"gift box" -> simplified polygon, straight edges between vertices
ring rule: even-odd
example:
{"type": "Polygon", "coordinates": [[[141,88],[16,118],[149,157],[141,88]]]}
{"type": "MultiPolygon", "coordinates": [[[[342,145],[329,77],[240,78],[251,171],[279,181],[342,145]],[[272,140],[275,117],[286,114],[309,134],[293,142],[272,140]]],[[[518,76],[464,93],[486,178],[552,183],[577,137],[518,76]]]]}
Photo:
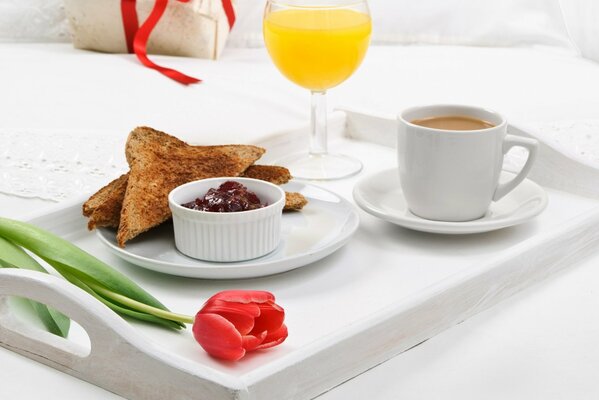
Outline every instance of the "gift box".
{"type": "Polygon", "coordinates": [[[74,46],[78,48],[113,53],[122,53],[133,52],[133,41],[137,31],[149,18],[156,23],[151,32],[147,46],[148,53],[202,58],[217,59],[224,48],[234,17],[234,5],[231,0],[141,0],[64,0],[66,14],[71,28],[74,46]],[[151,16],[160,6],[165,7],[163,15],[157,11],[157,19],[151,16]]]}

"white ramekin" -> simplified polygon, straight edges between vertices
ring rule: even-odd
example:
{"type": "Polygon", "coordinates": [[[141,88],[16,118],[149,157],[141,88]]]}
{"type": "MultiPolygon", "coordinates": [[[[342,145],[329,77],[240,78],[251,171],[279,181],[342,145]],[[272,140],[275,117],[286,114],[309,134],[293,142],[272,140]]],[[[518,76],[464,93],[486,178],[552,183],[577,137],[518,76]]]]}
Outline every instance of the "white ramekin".
{"type": "Polygon", "coordinates": [[[218,177],[191,182],[180,186],[171,191],[168,197],[169,205],[172,212],[176,247],[182,253],[190,257],[208,261],[231,262],[253,259],[268,254],[278,246],[280,241],[282,212],[285,202],[285,192],[276,185],[256,179],[233,177],[218,177]],[[226,181],[235,181],[241,183],[258,196],[263,203],[268,203],[266,207],[249,211],[220,213],[194,210],[183,207],[182,204],[190,202],[199,197],[203,197],[210,188],[217,188],[226,181]]]}

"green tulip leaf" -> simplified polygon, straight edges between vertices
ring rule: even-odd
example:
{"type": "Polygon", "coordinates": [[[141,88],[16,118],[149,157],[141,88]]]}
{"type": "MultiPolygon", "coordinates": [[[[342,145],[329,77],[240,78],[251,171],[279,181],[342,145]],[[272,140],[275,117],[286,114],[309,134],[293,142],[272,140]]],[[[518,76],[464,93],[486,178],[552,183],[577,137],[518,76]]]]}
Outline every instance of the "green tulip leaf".
{"type": "Polygon", "coordinates": [[[50,265],[60,274],[72,283],[90,294],[116,312],[129,317],[179,330],[194,319],[190,317],[172,313],[156,299],[126,276],[73,244],[49,232],[30,224],[5,218],[0,218],[0,236],[17,245],[32,252],[50,265]]]}
{"type": "MultiPolygon", "coordinates": [[[[0,237],[0,267],[7,268],[16,268],[27,269],[44,273],[48,273],[39,263],[19,247],[4,238],[0,237]]],[[[52,308],[33,300],[27,299],[30,303],[39,319],[49,332],[67,338],[70,327],[70,318],[52,308]]]]}
{"type": "Polygon", "coordinates": [[[0,218],[0,235],[16,244],[30,251],[46,261],[58,262],[82,273],[112,291],[157,308],[167,310],[165,306],[122,273],[114,269],[95,257],[62,238],[56,235],[30,224],[5,218],[0,218]]]}
{"type": "Polygon", "coordinates": [[[133,309],[115,301],[97,292],[97,290],[91,287],[102,287],[98,283],[90,281],[90,278],[73,270],[66,266],[56,262],[48,261],[61,275],[71,283],[85,291],[110,308],[117,313],[139,320],[164,326],[165,327],[178,330],[186,326],[182,323],[162,318],[146,313],[142,311],[133,309]]]}

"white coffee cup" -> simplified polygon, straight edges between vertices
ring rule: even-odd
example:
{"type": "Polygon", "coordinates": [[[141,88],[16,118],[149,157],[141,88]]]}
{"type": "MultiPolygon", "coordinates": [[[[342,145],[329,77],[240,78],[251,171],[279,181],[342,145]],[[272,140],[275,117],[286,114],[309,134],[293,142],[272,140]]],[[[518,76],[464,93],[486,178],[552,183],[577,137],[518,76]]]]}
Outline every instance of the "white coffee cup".
{"type": "Polygon", "coordinates": [[[467,221],[484,217],[492,201],[497,201],[514,189],[528,174],[537,155],[538,141],[506,134],[507,122],[504,117],[493,111],[477,107],[457,105],[431,105],[407,109],[398,115],[399,128],[398,137],[398,165],[402,190],[410,210],[414,214],[423,218],[442,221],[467,221]],[[446,130],[415,125],[411,121],[438,116],[464,116],[478,119],[488,122],[495,126],[477,130],[446,130]],[[509,182],[499,184],[504,156],[511,148],[518,146],[528,149],[528,158],[522,170],[509,182]]]}

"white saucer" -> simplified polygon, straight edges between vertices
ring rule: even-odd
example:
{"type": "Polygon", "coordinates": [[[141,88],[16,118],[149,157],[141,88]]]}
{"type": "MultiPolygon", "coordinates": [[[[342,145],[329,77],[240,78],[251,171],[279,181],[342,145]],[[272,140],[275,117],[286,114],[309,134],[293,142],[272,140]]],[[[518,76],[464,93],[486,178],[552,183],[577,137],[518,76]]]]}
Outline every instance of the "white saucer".
{"type": "MultiPolygon", "coordinates": [[[[523,223],[533,218],[542,212],[547,206],[547,195],[541,187],[527,178],[515,189],[499,201],[492,203],[486,215],[480,219],[464,222],[448,222],[428,220],[412,214],[408,208],[400,186],[399,175],[397,169],[391,169],[376,173],[359,181],[354,188],[353,196],[357,204],[365,211],[377,217],[409,229],[427,232],[447,234],[467,234],[491,231],[523,223]]],[[[503,171],[500,178],[502,182],[510,179],[515,175],[509,172],[503,171]]]]}
{"type": "Polygon", "coordinates": [[[282,242],[275,251],[265,256],[248,261],[229,263],[208,262],[190,258],[177,251],[175,247],[172,223],[167,223],[144,234],[128,243],[125,250],[117,246],[114,229],[97,229],[97,236],[117,256],[133,264],[166,274],[205,279],[234,279],[259,277],[283,272],[307,265],[328,256],[343,246],[351,237],[359,225],[359,219],[356,209],[352,204],[329,191],[316,186],[295,182],[282,186],[286,191],[302,193],[310,203],[300,212],[284,213],[282,223],[282,242]]]}

